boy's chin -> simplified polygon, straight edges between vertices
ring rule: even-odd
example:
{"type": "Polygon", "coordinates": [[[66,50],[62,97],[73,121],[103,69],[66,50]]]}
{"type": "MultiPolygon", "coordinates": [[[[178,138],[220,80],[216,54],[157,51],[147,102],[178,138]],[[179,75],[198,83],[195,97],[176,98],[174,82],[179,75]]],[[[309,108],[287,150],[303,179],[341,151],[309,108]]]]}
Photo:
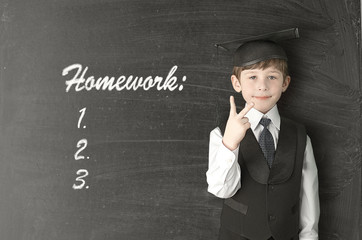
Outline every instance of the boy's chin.
{"type": "Polygon", "coordinates": [[[254,108],[255,109],[264,114],[265,114],[271,110],[274,106],[275,105],[271,106],[261,106],[255,105],[254,108]]]}

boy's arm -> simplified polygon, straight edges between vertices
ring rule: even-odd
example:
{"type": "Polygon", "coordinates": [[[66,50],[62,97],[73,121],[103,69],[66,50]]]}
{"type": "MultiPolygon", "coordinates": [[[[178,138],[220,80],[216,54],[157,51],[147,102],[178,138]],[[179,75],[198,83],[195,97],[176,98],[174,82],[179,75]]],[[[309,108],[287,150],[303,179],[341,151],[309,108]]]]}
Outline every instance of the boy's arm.
{"type": "Polygon", "coordinates": [[[302,173],[302,181],[300,198],[301,200],[300,221],[300,225],[301,231],[299,235],[300,240],[318,240],[318,226],[320,211],[319,201],[318,182],[318,174],[312,147],[310,138],[307,135],[307,141],[306,148],[304,156],[304,161],[302,173]]]}
{"type": "Polygon", "coordinates": [[[220,198],[228,198],[233,196],[241,186],[240,185],[240,167],[238,163],[237,159],[239,148],[232,151],[225,147],[222,141],[222,136],[221,132],[219,128],[215,128],[210,134],[209,153],[209,167],[206,173],[207,180],[208,186],[208,191],[216,196],[220,198]]]}
{"type": "Polygon", "coordinates": [[[248,104],[240,113],[236,113],[236,107],[234,97],[230,96],[230,111],[228,120],[226,126],[224,135],[223,137],[219,128],[214,129],[210,134],[209,159],[209,170],[206,172],[208,185],[209,183],[208,191],[218,197],[223,198],[228,198],[234,195],[240,187],[240,167],[237,160],[238,152],[239,151],[238,147],[246,132],[250,128],[250,124],[245,115],[254,105],[253,103],[248,104]]]}

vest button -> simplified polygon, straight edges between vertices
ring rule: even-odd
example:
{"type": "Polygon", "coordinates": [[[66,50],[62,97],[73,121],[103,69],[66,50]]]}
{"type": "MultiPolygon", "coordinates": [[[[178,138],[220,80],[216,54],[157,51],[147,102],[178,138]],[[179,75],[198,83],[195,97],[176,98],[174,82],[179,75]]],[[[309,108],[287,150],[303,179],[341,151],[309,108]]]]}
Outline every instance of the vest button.
{"type": "Polygon", "coordinates": [[[276,220],[276,216],[272,215],[269,215],[269,221],[272,221],[276,220]]]}
{"type": "Polygon", "coordinates": [[[272,191],[274,190],[274,186],[273,185],[269,185],[269,190],[272,191]]]}

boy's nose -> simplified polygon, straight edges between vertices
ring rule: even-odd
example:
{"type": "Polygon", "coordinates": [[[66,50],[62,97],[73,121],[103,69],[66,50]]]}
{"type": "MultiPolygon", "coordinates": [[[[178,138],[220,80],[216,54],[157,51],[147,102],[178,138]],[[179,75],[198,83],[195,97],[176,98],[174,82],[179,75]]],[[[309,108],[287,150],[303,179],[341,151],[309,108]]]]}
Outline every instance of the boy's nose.
{"type": "Polygon", "coordinates": [[[267,84],[265,80],[260,80],[259,85],[258,87],[259,91],[264,91],[268,90],[267,84]]]}

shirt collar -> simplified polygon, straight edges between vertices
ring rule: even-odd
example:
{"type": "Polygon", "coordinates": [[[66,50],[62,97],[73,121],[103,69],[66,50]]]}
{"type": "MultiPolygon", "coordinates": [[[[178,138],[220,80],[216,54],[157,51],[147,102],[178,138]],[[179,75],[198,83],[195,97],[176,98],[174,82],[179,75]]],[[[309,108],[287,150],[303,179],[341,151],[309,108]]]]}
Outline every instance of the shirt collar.
{"type": "Polygon", "coordinates": [[[253,108],[244,116],[248,118],[251,125],[251,130],[252,128],[253,132],[258,125],[260,121],[263,117],[271,119],[271,121],[275,127],[279,130],[280,130],[280,121],[281,123],[280,116],[278,110],[277,105],[276,105],[265,114],[262,113],[254,108],[253,108]]]}

